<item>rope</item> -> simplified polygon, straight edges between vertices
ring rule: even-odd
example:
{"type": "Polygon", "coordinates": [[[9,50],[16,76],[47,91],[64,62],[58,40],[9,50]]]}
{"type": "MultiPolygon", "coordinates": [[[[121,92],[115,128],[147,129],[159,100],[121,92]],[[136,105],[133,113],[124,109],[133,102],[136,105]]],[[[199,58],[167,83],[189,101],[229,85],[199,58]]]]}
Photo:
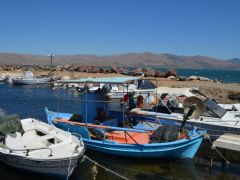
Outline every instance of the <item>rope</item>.
{"type": "Polygon", "coordinates": [[[69,164],[68,171],[67,180],[69,179],[71,168],[70,170],[71,166],[71,163],[72,157],[74,153],[74,150],[73,152],[69,159],[69,164]]]}
{"type": "Polygon", "coordinates": [[[128,180],[129,179],[121,175],[116,172],[111,170],[104,166],[100,164],[88,157],[89,156],[84,155],[84,158],[88,160],[94,164],[94,167],[92,169],[93,174],[94,173],[98,173],[96,167],[95,166],[98,166],[111,173],[121,178],[122,179],[128,180]]]}
{"type": "Polygon", "coordinates": [[[220,152],[217,148],[218,147],[214,146],[212,140],[211,140],[209,135],[207,134],[206,133],[204,137],[207,139],[208,139],[212,146],[212,149],[216,151],[226,163],[228,166],[230,163],[220,152]]]}

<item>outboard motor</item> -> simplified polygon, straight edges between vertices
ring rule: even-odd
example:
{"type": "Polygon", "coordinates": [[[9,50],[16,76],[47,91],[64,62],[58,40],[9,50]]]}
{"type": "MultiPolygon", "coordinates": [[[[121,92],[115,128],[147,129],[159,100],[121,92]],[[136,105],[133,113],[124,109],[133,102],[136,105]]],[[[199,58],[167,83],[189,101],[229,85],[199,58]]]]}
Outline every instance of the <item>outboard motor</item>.
{"type": "Polygon", "coordinates": [[[176,98],[173,96],[169,96],[169,98],[167,102],[167,106],[170,108],[178,108],[179,107],[179,103],[178,103],[176,98]]]}
{"type": "Polygon", "coordinates": [[[112,88],[111,84],[105,84],[102,88],[103,92],[105,93],[109,93],[112,89],[112,88]]]}

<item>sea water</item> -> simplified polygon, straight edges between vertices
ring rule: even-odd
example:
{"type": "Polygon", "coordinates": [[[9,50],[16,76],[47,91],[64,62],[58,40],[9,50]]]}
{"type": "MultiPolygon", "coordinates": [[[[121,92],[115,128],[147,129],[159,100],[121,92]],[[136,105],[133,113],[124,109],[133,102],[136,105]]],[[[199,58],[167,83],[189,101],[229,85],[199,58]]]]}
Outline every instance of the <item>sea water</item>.
{"type": "MultiPolygon", "coordinates": [[[[86,155],[98,163],[123,176],[130,179],[139,179],[143,180],[148,179],[217,179],[238,179],[240,175],[240,157],[238,153],[227,151],[227,156],[231,163],[228,167],[223,167],[221,163],[221,159],[217,154],[213,154],[215,157],[212,169],[209,165],[210,159],[210,155],[212,155],[211,146],[207,141],[204,141],[196,156],[192,159],[152,159],[148,160],[144,159],[135,159],[128,157],[127,158],[107,155],[101,153],[91,152],[86,152],[86,155]]],[[[48,107],[50,110],[73,113],[77,113],[81,105],[81,101],[79,101],[79,92],[75,90],[59,89],[54,90],[50,87],[36,86],[14,86],[12,87],[4,84],[0,84],[0,105],[1,113],[5,113],[9,114],[16,113],[22,118],[34,117],[46,122],[46,117],[44,111],[44,107],[48,107]]],[[[5,165],[0,162],[0,175],[3,180],[9,179],[14,180],[39,180],[43,179],[47,180],[52,178],[26,172],[20,172],[5,165]]],[[[92,179],[93,177],[92,171],[93,163],[83,159],[79,164],[70,179],[74,180],[87,179],[92,179]]],[[[103,168],[98,167],[98,174],[96,175],[96,179],[122,179],[103,168]]]]}
{"type": "MultiPolygon", "coordinates": [[[[221,81],[225,83],[240,83],[240,70],[236,70],[212,69],[191,69],[177,68],[176,70],[178,75],[181,76],[189,77],[190,76],[200,76],[209,78],[213,80],[217,80],[221,81]]],[[[169,68],[163,68],[153,67],[153,69],[164,72],[166,73],[169,68]]],[[[132,70],[137,68],[131,67],[130,66],[129,70],[132,70]]]]}

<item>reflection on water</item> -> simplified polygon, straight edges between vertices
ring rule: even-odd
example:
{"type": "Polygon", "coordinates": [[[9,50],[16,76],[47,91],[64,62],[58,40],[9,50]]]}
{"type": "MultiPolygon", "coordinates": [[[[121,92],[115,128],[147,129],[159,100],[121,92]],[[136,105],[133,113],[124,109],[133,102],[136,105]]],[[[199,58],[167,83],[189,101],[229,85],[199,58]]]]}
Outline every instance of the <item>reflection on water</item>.
{"type": "MultiPolygon", "coordinates": [[[[179,179],[179,178],[186,179],[238,179],[240,172],[239,158],[240,153],[229,151],[227,152],[227,156],[231,163],[228,167],[222,167],[221,160],[218,155],[210,150],[210,143],[204,142],[198,152],[194,159],[136,159],[112,156],[93,152],[87,152],[86,155],[97,162],[114,171],[130,179],[179,179]],[[210,156],[216,157],[214,161],[212,169],[209,165],[210,156]]],[[[0,109],[5,112],[10,113],[18,113],[21,118],[32,117],[38,118],[45,121],[46,119],[44,112],[44,107],[46,106],[53,110],[59,110],[64,112],[77,113],[81,105],[81,102],[71,100],[69,99],[78,99],[79,95],[77,91],[60,89],[53,90],[49,87],[16,86],[12,87],[5,85],[0,85],[0,109]],[[67,97],[69,100],[62,100],[67,97]],[[62,99],[57,101],[58,98],[62,99]]],[[[22,180],[28,180],[32,179],[37,180],[47,180],[52,178],[24,172],[19,172],[0,163],[0,171],[1,179],[22,180]]],[[[70,179],[74,180],[87,179],[92,179],[92,171],[91,171],[93,164],[86,159],[80,163],[74,172],[70,179]]],[[[99,167],[98,170],[97,179],[120,179],[119,177],[99,167]]]]}

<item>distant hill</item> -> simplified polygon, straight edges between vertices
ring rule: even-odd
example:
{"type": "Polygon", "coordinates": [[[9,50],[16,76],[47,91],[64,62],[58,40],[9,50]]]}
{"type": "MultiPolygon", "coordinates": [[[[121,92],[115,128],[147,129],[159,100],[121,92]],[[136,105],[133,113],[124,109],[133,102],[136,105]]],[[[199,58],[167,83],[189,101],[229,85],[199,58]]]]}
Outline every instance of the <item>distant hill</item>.
{"type": "Polygon", "coordinates": [[[240,58],[234,58],[227,60],[227,62],[236,63],[240,63],[240,58]]]}
{"type": "MultiPolygon", "coordinates": [[[[207,69],[240,69],[240,62],[236,58],[234,59],[224,61],[209,57],[203,56],[181,56],[170,54],[155,54],[147,52],[143,53],[130,53],[115,55],[103,56],[89,55],[85,54],[67,55],[58,55],[53,58],[53,65],[74,64],[78,64],[100,66],[125,66],[142,67],[146,66],[161,67],[190,68],[207,69]]],[[[16,64],[23,65],[21,64],[38,65],[50,65],[50,57],[40,55],[24,54],[4,53],[0,53],[0,64],[16,64]]]]}

